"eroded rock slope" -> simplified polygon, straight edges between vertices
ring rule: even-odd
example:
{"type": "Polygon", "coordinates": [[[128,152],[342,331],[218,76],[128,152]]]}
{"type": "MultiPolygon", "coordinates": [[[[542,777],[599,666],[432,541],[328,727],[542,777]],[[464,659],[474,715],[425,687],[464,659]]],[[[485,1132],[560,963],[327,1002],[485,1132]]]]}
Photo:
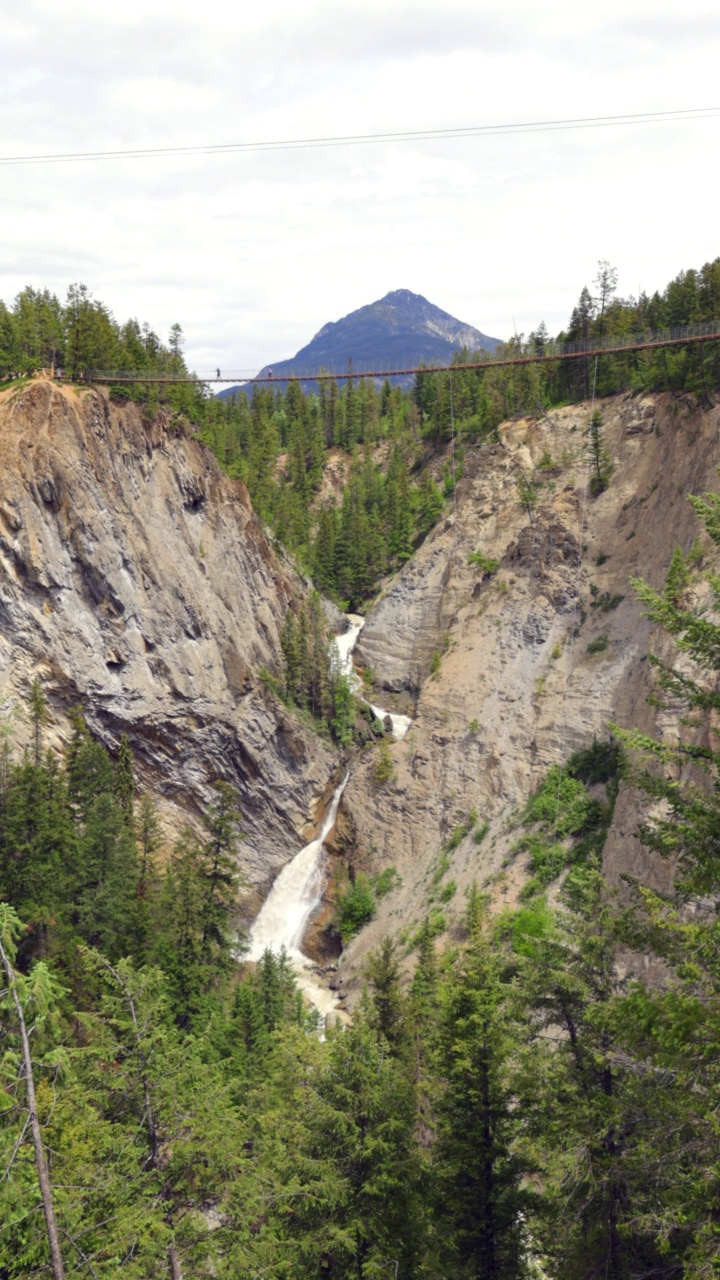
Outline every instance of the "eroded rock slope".
{"type": "Polygon", "coordinates": [[[323,793],[337,765],[331,752],[267,694],[257,675],[261,665],[277,671],[279,627],[289,601],[303,587],[275,555],[254,515],[244,485],[224,478],[214,458],[181,424],[161,415],[148,423],[136,405],[115,406],[103,391],[76,391],[41,381],[0,394],[0,684],[5,716],[15,720],[14,736],[22,743],[26,730],[22,710],[29,683],[38,674],[50,699],[50,741],[59,746],[68,736],[67,710],[80,703],[92,730],[112,749],[123,731],[129,733],[142,784],[157,793],[169,834],[208,804],[213,778],[226,778],[240,790],[246,833],[241,861],[251,882],[264,888],[298,845],[312,799],[323,793]]]}
{"type": "MultiPolygon", "coordinates": [[[[491,888],[497,906],[514,901],[525,876],[523,855],[514,854],[513,816],[550,766],[606,732],[609,721],[672,736],[678,726],[672,715],[659,719],[646,701],[650,686],[647,652],[664,642],[653,634],[628,581],[635,574],[661,586],[675,545],[687,551],[701,530],[686,495],[718,487],[720,408],[702,408],[688,397],[614,397],[601,405],[614,470],[607,492],[585,501],[585,442],[591,405],[568,407],[542,420],[509,423],[500,428],[500,442],[468,450],[455,513],[437,527],[369,614],[357,656],[371,667],[376,683],[401,707],[413,706],[414,726],[408,738],[392,747],[395,776],[388,784],[375,782],[375,758],[368,753],[355,767],[344,799],[344,832],[358,864],[373,872],[394,865],[403,883],[382,900],[377,919],[350,945],[344,977],[352,982],[368,949],[388,930],[408,938],[449,880],[458,886],[442,905],[449,931],[464,909],[464,891],[472,880],[491,888]],[[451,853],[448,871],[438,880],[439,848],[473,810],[491,829],[479,846],[470,835],[451,853]],[[518,500],[517,475],[535,475],[542,483],[532,521],[518,500]],[[501,567],[490,577],[468,563],[469,553],[479,550],[501,567]],[[432,675],[433,655],[441,655],[439,669],[432,675]]],[[[652,861],[636,840],[637,797],[622,787],[605,851],[606,871],[612,880],[627,872],[661,885],[671,869],[652,861]]]]}

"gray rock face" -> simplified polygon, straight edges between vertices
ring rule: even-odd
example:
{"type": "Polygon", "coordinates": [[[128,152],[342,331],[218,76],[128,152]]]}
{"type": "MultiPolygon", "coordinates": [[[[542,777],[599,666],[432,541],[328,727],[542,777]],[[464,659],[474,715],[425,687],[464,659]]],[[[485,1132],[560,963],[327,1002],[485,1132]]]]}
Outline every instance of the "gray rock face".
{"type": "MultiPolygon", "coordinates": [[[[39,381],[22,390],[0,394],[0,446],[4,463],[0,492],[0,683],[6,715],[19,707],[32,677],[40,676],[51,703],[50,741],[60,746],[67,737],[67,709],[80,702],[92,731],[112,750],[124,730],[129,734],[142,786],[157,793],[169,835],[208,804],[213,779],[225,778],[239,789],[245,822],[243,865],[250,882],[263,886],[300,846],[311,800],[323,793],[336,768],[335,756],[274,699],[257,677],[261,666],[277,671],[280,626],[290,600],[305,588],[276,558],[252,510],[245,487],[224,477],[212,455],[168,416],[146,423],[136,405],[114,406],[103,392],[74,390],[39,381]]],[[[17,719],[16,737],[23,741],[23,720],[17,719]]]]}
{"type": "MultiPolygon", "coordinates": [[[[392,865],[400,881],[380,902],[376,918],[353,940],[341,962],[338,980],[352,1001],[360,990],[365,956],[388,932],[403,939],[406,966],[413,963],[408,946],[427,913],[441,910],[450,938],[460,922],[472,881],[489,894],[492,912],[514,906],[529,874],[527,855],[518,851],[521,809],[550,766],[607,734],[612,723],[677,742],[679,708],[660,713],[646,700],[652,686],[648,650],[671,661],[673,644],[652,628],[628,580],[640,575],[657,588],[662,585],[676,544],[688,551],[701,528],[686,495],[717,488],[720,411],[663,395],[642,400],[623,395],[603,402],[604,436],[615,466],[609,488],[595,499],[585,497],[587,404],[563,408],[544,420],[508,422],[499,428],[500,444],[467,447],[455,514],[438,525],[368,613],[358,655],[385,689],[416,691],[412,728],[404,740],[390,745],[393,776],[379,783],[373,753],[366,752],[356,760],[344,797],[341,819],[356,867],[375,874],[392,865]],[[519,503],[516,476],[533,474],[542,484],[531,520],[519,503]],[[474,550],[499,563],[489,576],[467,560],[474,550]],[[462,834],[471,814],[481,838],[462,834]],[[429,666],[434,650],[443,656],[432,673],[429,666]],[[538,465],[549,453],[556,462],[552,468],[538,465]]],[[[604,868],[612,884],[622,885],[627,872],[656,887],[666,887],[673,868],[639,844],[636,833],[644,814],[644,798],[623,783],[604,853],[604,868]]],[[[707,548],[703,569],[718,565],[718,549],[707,548]]]]}

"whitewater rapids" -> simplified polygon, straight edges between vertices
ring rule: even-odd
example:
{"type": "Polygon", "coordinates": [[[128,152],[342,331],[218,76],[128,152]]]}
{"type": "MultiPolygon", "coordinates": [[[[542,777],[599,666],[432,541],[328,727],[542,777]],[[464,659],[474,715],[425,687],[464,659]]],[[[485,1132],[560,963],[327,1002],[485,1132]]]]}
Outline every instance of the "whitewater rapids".
{"type": "MultiPolygon", "coordinates": [[[[334,793],[317,837],[298,852],[277,876],[251,930],[249,950],[244,958],[257,963],[267,949],[278,954],[284,949],[296,975],[298,986],[323,1017],[338,1009],[338,1002],[334,994],[322,981],[312,961],[301,949],[310,920],[321,903],[324,886],[323,846],[335,825],[340,801],[348,779],[347,773],[334,793]]],[[[335,638],[340,673],[347,676],[354,692],[359,694],[362,686],[354,670],[352,653],[365,620],[358,615],[348,615],[350,624],[346,632],[335,638]]],[[[390,713],[369,703],[374,713],[382,722],[390,715],[393,735],[398,740],[404,737],[412,723],[409,717],[390,713]]]]}

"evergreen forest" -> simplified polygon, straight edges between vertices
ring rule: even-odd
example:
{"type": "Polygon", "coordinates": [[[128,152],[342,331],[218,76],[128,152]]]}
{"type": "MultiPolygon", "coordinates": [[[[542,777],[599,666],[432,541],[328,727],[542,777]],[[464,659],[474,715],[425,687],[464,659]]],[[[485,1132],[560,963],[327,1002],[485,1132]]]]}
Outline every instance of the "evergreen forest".
{"type": "MultiPolygon", "coordinates": [[[[28,695],[29,748],[18,758],[6,725],[0,769],[0,1169],[0,1276],[7,1280],[38,1276],[221,1277],[472,1280],[710,1277],[720,1265],[717,1105],[719,1074],[720,753],[711,730],[698,747],[692,720],[719,710],[720,627],[695,607],[690,585],[710,591],[717,610],[720,588],[677,552],[662,591],[634,582],[645,608],[683,655],[682,669],[656,660],[657,696],[687,705],[685,739],[673,748],[628,731],[577,752],[544,779],[521,816],[535,873],[516,908],[491,917],[483,893],[469,890],[462,927],[440,955],[429,918],[408,945],[415,962],[410,986],[400,981],[401,944],[382,941],[366,964],[365,989],[350,1025],[320,1031],[282,954],[248,966],[235,922],[242,820],[232,788],[219,783],[201,834],[186,831],[161,865],[158,819],[151,800],[138,792],[126,739],[114,759],[92,738],[78,710],[64,759],[44,751],[45,700],[38,682],[28,695]],[[621,776],[656,803],[641,837],[678,867],[674,893],[661,896],[636,884],[619,900],[602,880],[599,859],[621,776]],[[662,968],[663,981],[645,981],[643,956],[662,968]],[[640,962],[617,969],[618,948],[640,962]]],[[[720,543],[720,495],[692,500],[711,541],[720,543]]]]}
{"type": "MultiPolygon", "coordinates": [[[[468,890],[462,920],[441,951],[437,916],[430,914],[411,937],[381,940],[365,965],[363,993],[348,1024],[324,1027],[304,999],[284,953],[248,963],[238,908],[244,820],[234,790],[218,780],[200,829],[187,828],[168,850],[152,798],[140,791],[128,739],[110,756],[75,709],[69,745],[61,757],[46,748],[46,698],[35,680],[23,711],[30,745],[20,753],[12,720],[0,725],[0,1280],[126,1277],[133,1280],[707,1280],[720,1274],[720,911],[719,580],[678,548],[661,590],[637,578],[631,586],[663,636],[665,659],[653,658],[656,703],[683,709],[676,746],[619,728],[550,769],[518,817],[531,874],[515,907],[493,913],[481,887],[468,890]],[[676,868],[674,887],[662,895],[628,879],[619,893],[602,878],[602,852],[621,782],[645,795],[650,815],[640,833],[644,846],[676,868]]],[[[116,386],[111,394],[189,421],[229,475],[245,481],[261,518],[323,592],[344,607],[363,607],[388,571],[403,563],[450,506],[467,445],[491,439],[502,419],[624,389],[685,391],[703,400],[720,384],[720,352],[700,346],[526,367],[419,374],[411,389],[365,381],[328,382],[309,394],[292,384],[220,401],[200,387],[116,386]]],[[[182,330],[176,325],[167,344],[133,320],[121,326],[81,285],[62,303],[46,291],[27,289],[0,311],[0,372],[23,377],[54,362],[76,379],[92,368],[183,372],[182,330]]],[[[261,672],[278,696],[309,714],[344,749],[361,740],[353,691],[337,671],[318,594],[282,628],[282,678],[261,672]]],[[[584,289],[562,338],[599,337],[714,319],[720,312],[720,259],[678,277],[653,297],[619,300],[613,270],[602,263],[593,290],[584,289]]],[[[369,918],[382,887],[359,878],[339,898],[335,928],[343,944],[369,918]]],[[[691,499],[709,542],[720,546],[720,494],[691,499]]],[[[606,482],[599,418],[590,445],[596,493],[606,482]]],[[[476,552],[483,574],[498,567],[476,552]]],[[[547,342],[542,324],[527,341],[547,342]]]]}
{"type": "MultiPolygon", "coordinates": [[[[360,609],[373,597],[383,577],[406,560],[447,508],[462,472],[463,445],[491,439],[499,423],[516,415],[540,416],[553,406],[623,391],[687,390],[705,401],[720,381],[720,352],[715,341],[692,346],[635,352],[514,367],[419,373],[410,389],[353,378],[320,382],[307,394],[299,384],[255,387],[253,396],[211,397],[202,383],[170,386],[120,383],[110,389],[114,399],[135,399],[150,415],[161,405],[192,424],[228,474],[246,482],[255,509],[320,590],[345,608],[360,609]]],[[[64,303],[47,290],[23,289],[10,308],[0,302],[0,377],[25,375],[54,364],[70,378],[83,378],[91,370],[187,375],[181,325],[174,324],[165,344],[149,326],[133,319],[119,325],[105,306],[92,298],[85,285],[72,285],[64,303]]],[[[623,299],[617,295],[617,271],[602,261],[591,288],[585,285],[558,342],[590,341],[715,320],[720,314],[720,258],[697,269],[684,270],[661,291],[623,299]]],[[[543,352],[550,336],[543,321],[528,335],[515,335],[498,353],[543,352]]],[[[487,358],[486,352],[457,351],[455,362],[487,358]]]]}

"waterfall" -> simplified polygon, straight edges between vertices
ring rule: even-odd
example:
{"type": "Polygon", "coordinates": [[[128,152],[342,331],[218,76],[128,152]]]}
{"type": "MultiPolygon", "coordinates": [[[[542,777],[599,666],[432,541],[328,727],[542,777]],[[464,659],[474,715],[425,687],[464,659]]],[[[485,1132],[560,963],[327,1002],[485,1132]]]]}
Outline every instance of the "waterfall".
{"type": "MultiPolygon", "coordinates": [[[[349,777],[347,773],[333,795],[331,803],[325,815],[319,835],[296,854],[277,876],[251,930],[249,950],[245,958],[256,963],[267,949],[278,953],[284,948],[295,972],[299,987],[323,1016],[337,1008],[337,999],[313,970],[313,963],[302,951],[302,944],[311,917],[321,903],[324,885],[323,862],[323,844],[334,827],[341,798],[349,777]]],[[[348,615],[350,626],[346,632],[335,638],[336,653],[333,657],[339,671],[349,679],[353,692],[358,693],[362,686],[352,665],[352,652],[365,620],[358,615],[348,615]]],[[[382,721],[390,715],[394,738],[401,739],[412,723],[409,717],[390,713],[381,708],[370,704],[375,715],[382,721]]]]}
{"type": "Polygon", "coordinates": [[[249,951],[246,958],[258,962],[267,948],[277,953],[284,947],[295,971],[299,986],[323,1015],[332,1011],[337,1003],[334,996],[312,971],[312,962],[300,949],[311,916],[321,902],[323,887],[322,851],[324,842],[334,827],[340,800],[348,778],[347,774],[335,791],[318,836],[301,850],[279,873],[251,930],[249,951]]]}
{"type": "MultiPolygon", "coordinates": [[[[337,649],[338,670],[347,677],[354,693],[359,694],[363,684],[356,675],[352,661],[352,654],[365,621],[360,615],[348,614],[348,618],[350,625],[345,633],[334,638],[337,649]]],[[[412,724],[411,717],[390,712],[374,704],[368,704],[376,717],[383,722],[388,716],[391,720],[393,737],[397,740],[404,738],[412,724]]]]}

